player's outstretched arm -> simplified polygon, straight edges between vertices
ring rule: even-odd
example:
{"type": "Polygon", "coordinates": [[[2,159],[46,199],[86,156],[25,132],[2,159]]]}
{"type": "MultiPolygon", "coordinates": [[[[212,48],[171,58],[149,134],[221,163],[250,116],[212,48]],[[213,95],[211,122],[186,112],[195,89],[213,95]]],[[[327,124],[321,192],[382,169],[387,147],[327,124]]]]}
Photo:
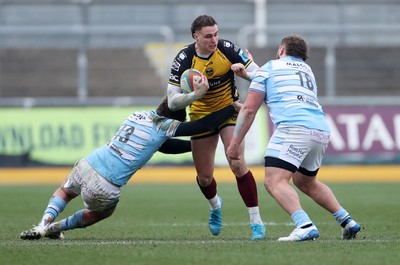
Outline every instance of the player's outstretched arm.
{"type": "Polygon", "coordinates": [[[189,136],[205,132],[216,128],[229,118],[236,110],[236,106],[232,104],[220,110],[210,114],[198,120],[189,122],[184,122],[179,125],[176,131],[174,136],[189,136]]]}
{"type": "Polygon", "coordinates": [[[190,140],[172,139],[168,139],[162,144],[158,150],[158,151],[163,153],[166,154],[179,154],[189,152],[191,152],[191,142],[190,140]]]}

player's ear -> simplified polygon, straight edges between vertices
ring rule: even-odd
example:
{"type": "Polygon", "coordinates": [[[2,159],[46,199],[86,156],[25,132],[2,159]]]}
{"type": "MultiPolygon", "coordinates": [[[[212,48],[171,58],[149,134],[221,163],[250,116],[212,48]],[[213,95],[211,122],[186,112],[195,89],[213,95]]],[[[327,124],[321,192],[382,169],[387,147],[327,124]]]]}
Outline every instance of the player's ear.
{"type": "Polygon", "coordinates": [[[194,31],[192,35],[193,39],[197,40],[199,36],[198,32],[195,31],[195,33],[194,31]]]}
{"type": "Polygon", "coordinates": [[[284,45],[280,45],[277,52],[276,59],[277,59],[281,58],[286,51],[284,45]]]}

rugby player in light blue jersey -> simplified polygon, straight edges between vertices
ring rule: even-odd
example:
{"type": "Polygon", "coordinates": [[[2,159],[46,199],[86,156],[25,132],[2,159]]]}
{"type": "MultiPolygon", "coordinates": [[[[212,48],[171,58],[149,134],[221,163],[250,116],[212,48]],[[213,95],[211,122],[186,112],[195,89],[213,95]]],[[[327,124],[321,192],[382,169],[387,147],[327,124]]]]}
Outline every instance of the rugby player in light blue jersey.
{"type": "MultiPolygon", "coordinates": [[[[166,96],[156,110],[150,111],[141,111],[133,113],[125,120],[113,138],[105,145],[95,150],[86,157],[77,162],[63,184],[56,190],[51,198],[39,224],[30,229],[24,231],[20,234],[20,238],[26,240],[33,240],[45,237],[53,239],[64,239],[63,231],[79,228],[84,228],[111,216],[115,209],[120,197],[120,188],[127,183],[137,170],[143,167],[156,151],[172,154],[187,152],[191,151],[190,141],[169,138],[177,136],[188,136],[204,132],[218,127],[236,111],[240,109],[240,103],[236,102],[199,120],[185,123],[186,113],[185,109],[171,111],[168,107],[167,97],[166,96]],[[83,198],[86,208],[78,211],[74,214],[58,222],[54,222],[59,213],[63,211],[68,203],[79,195],[83,198]]],[[[202,78],[204,82],[208,85],[206,78],[202,78]]]]}
{"type": "MultiPolygon", "coordinates": [[[[286,237],[280,237],[277,241],[296,241],[313,240],[319,236],[319,231],[306,212],[302,209],[297,191],[289,184],[290,178],[298,189],[310,197],[317,203],[331,213],[336,221],[342,226],[342,239],[354,239],[360,230],[360,225],[353,220],[345,209],[341,206],[330,188],[318,180],[316,177],[329,142],[330,132],[323,110],[317,99],[317,86],[314,75],[309,65],[305,63],[308,56],[308,45],[300,35],[291,35],[286,37],[281,42],[277,54],[277,59],[269,61],[256,72],[252,80],[247,97],[239,114],[233,138],[227,150],[227,155],[232,159],[239,159],[239,146],[249,129],[259,108],[264,101],[268,106],[270,115],[276,129],[268,144],[265,156],[265,175],[264,186],[269,193],[291,217],[297,227],[286,237]]],[[[242,72],[243,68],[233,69],[236,74],[242,72]]]]}

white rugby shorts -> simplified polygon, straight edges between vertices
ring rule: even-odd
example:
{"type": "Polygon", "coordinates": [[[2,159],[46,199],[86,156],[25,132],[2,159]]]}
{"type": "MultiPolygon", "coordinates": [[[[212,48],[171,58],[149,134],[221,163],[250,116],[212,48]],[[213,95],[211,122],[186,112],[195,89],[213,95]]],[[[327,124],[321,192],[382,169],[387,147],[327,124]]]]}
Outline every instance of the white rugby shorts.
{"type": "Polygon", "coordinates": [[[321,167],[322,160],[329,143],[330,133],[328,132],[297,126],[279,126],[275,131],[269,141],[265,155],[267,160],[270,156],[284,161],[293,165],[298,169],[301,167],[311,172],[317,171],[321,167]]]}
{"type": "Polygon", "coordinates": [[[82,158],[82,160],[77,161],[63,186],[63,187],[82,197],[86,208],[92,211],[103,211],[115,207],[118,203],[121,191],[118,186],[114,185],[98,174],[86,160],[82,158]]]}

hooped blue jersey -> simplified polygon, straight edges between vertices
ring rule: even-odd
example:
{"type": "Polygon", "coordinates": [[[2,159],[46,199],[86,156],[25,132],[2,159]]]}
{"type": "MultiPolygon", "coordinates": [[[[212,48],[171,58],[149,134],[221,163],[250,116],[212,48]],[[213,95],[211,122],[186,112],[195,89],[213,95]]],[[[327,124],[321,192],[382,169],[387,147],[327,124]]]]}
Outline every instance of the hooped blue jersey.
{"type": "Polygon", "coordinates": [[[287,56],[280,59],[267,61],[267,63],[258,69],[248,89],[266,94],[264,100],[268,106],[271,119],[275,126],[302,126],[311,129],[316,129],[329,132],[329,127],[322,108],[317,99],[317,86],[314,75],[309,65],[299,58],[290,56],[287,56]]]}
{"type": "Polygon", "coordinates": [[[169,137],[174,137],[177,127],[182,123],[176,120],[170,119],[160,116],[154,111],[149,112],[144,111],[132,113],[123,123],[120,128],[112,139],[105,145],[95,150],[86,157],[87,162],[103,177],[112,183],[118,186],[122,186],[126,184],[134,173],[147,163],[147,162],[159,148],[169,137]]]}

